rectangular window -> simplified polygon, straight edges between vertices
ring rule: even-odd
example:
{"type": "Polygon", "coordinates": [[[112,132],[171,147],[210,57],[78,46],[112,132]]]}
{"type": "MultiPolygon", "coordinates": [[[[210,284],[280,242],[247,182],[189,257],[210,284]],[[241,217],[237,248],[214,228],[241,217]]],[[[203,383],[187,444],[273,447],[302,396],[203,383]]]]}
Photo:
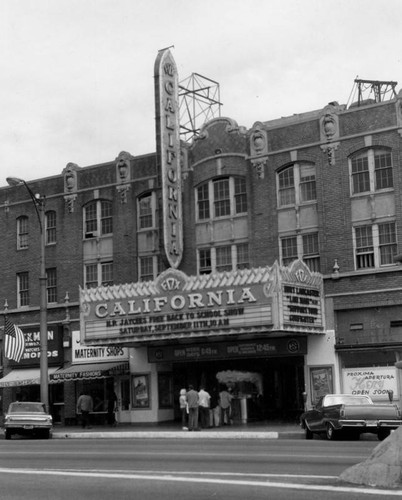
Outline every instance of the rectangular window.
{"type": "Polygon", "coordinates": [[[209,188],[208,184],[204,184],[197,188],[197,192],[198,214],[198,219],[201,220],[210,219],[209,196],[209,188]]]}
{"type": "Polygon", "coordinates": [[[245,178],[239,177],[234,178],[235,206],[235,213],[238,214],[247,212],[247,202],[246,183],[245,178]]]}
{"type": "Polygon", "coordinates": [[[17,218],[17,249],[24,249],[28,248],[28,217],[24,216],[17,218]]]}
{"type": "Polygon", "coordinates": [[[395,225],[394,221],[389,223],[383,223],[378,225],[379,240],[380,266],[392,264],[394,263],[394,256],[396,255],[397,251],[396,234],[395,225]]]}
{"type": "Polygon", "coordinates": [[[212,272],[211,251],[210,249],[200,249],[199,252],[199,270],[200,274],[209,274],[212,272]]]}
{"type": "Polygon", "coordinates": [[[85,266],[85,285],[87,288],[91,288],[99,286],[98,285],[98,268],[97,264],[88,264],[86,265],[85,266]]]}
{"type": "Polygon", "coordinates": [[[301,202],[305,202],[315,200],[317,199],[316,191],[315,166],[316,165],[300,165],[300,194],[301,202]]]}
{"type": "Polygon", "coordinates": [[[238,269],[242,269],[249,268],[249,248],[247,243],[243,243],[245,244],[240,244],[236,246],[237,257],[237,261],[236,268],[238,269]]]}
{"type": "Polygon", "coordinates": [[[229,179],[220,179],[213,182],[214,192],[214,203],[215,217],[219,217],[226,216],[230,215],[230,198],[229,179]]]}
{"type": "Polygon", "coordinates": [[[372,226],[360,226],[355,228],[356,244],[356,263],[357,269],[361,269],[370,268],[374,267],[374,250],[373,241],[372,226]]]}
{"type": "Polygon", "coordinates": [[[47,302],[50,303],[57,303],[57,272],[56,268],[50,268],[46,270],[47,284],[47,302]]]}
{"type": "Polygon", "coordinates": [[[231,271],[232,269],[232,259],[231,246],[225,246],[223,247],[217,247],[216,250],[216,272],[231,271]]]}
{"type": "Polygon", "coordinates": [[[139,281],[150,281],[154,279],[154,265],[153,267],[154,260],[153,256],[145,256],[139,258],[140,268],[140,272],[139,281]]]}
{"type": "Polygon", "coordinates": [[[45,217],[46,231],[46,243],[47,245],[56,243],[56,212],[54,211],[50,211],[48,212],[47,212],[45,217]]]}
{"type": "Polygon", "coordinates": [[[352,171],[352,176],[353,194],[365,192],[370,192],[370,187],[369,164],[367,155],[354,158],[351,163],[352,171]]]}
{"type": "Polygon", "coordinates": [[[383,152],[379,153],[375,153],[374,157],[375,171],[375,186],[377,190],[382,189],[388,188],[392,188],[393,186],[392,160],[390,152],[383,152]]]}
{"type": "Polygon", "coordinates": [[[92,234],[97,232],[97,214],[96,203],[90,203],[85,209],[85,231],[86,235],[92,235],[92,234]]]}
{"type": "Polygon", "coordinates": [[[18,307],[29,306],[29,276],[28,272],[24,272],[22,273],[18,273],[17,276],[17,283],[18,303],[18,307]]]}
{"type": "Polygon", "coordinates": [[[297,245],[297,239],[296,235],[291,237],[286,237],[281,239],[282,257],[282,263],[285,267],[298,258],[297,245]]]}
{"type": "Polygon", "coordinates": [[[112,206],[112,205],[113,204],[108,201],[102,201],[101,204],[101,234],[103,235],[112,234],[113,230],[112,206]]]}
{"type": "Polygon", "coordinates": [[[151,194],[140,198],[139,203],[139,225],[140,229],[148,228],[153,227],[153,219],[152,198],[151,194]]]}
{"type": "Polygon", "coordinates": [[[307,234],[302,236],[303,248],[303,260],[312,272],[320,272],[320,261],[318,239],[318,233],[307,234]]]}
{"type": "Polygon", "coordinates": [[[291,205],[295,204],[295,199],[294,176],[294,171],[293,167],[289,167],[279,173],[278,179],[279,183],[279,193],[278,191],[279,199],[279,205],[282,206],[291,205]]]}
{"type": "Polygon", "coordinates": [[[111,262],[103,262],[100,264],[101,272],[101,285],[104,286],[109,286],[113,285],[113,263],[111,262]]]}

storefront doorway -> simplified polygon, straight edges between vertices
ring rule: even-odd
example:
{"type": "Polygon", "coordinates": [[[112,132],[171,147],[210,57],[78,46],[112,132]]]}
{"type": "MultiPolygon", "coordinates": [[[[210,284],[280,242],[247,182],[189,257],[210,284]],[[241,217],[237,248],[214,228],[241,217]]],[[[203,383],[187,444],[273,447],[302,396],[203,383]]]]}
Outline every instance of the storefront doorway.
{"type": "MultiPolygon", "coordinates": [[[[198,390],[202,384],[208,392],[216,388],[228,387],[234,396],[234,419],[241,419],[240,408],[240,399],[247,399],[247,421],[270,421],[277,420],[293,422],[297,421],[303,410],[304,372],[304,356],[288,356],[288,357],[223,360],[185,363],[173,363],[174,394],[178,395],[181,388],[187,388],[190,383],[198,390]]],[[[177,412],[174,418],[178,418],[177,412]]]]}

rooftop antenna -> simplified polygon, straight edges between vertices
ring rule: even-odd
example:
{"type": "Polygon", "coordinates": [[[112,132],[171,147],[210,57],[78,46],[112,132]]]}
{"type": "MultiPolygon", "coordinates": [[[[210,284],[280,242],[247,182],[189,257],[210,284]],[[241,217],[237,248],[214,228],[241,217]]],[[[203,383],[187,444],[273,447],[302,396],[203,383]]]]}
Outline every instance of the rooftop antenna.
{"type": "Polygon", "coordinates": [[[201,127],[208,121],[221,115],[220,88],[219,83],[197,73],[192,73],[190,76],[179,83],[180,128],[180,135],[183,140],[188,142],[199,135],[201,127]]]}

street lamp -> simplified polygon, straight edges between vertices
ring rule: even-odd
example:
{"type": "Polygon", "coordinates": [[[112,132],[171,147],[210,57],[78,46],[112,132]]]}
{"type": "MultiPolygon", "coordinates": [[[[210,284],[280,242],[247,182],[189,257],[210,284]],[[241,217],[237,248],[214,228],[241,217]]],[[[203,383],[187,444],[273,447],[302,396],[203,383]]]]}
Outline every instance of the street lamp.
{"type": "Polygon", "coordinates": [[[45,197],[34,194],[26,182],[22,179],[14,177],[7,177],[6,181],[11,186],[24,185],[30,196],[35,208],[39,223],[40,231],[40,274],[39,278],[40,284],[40,388],[41,402],[44,403],[47,411],[49,410],[48,377],[48,359],[47,354],[48,350],[47,323],[47,292],[46,288],[47,282],[45,262],[45,197]]]}

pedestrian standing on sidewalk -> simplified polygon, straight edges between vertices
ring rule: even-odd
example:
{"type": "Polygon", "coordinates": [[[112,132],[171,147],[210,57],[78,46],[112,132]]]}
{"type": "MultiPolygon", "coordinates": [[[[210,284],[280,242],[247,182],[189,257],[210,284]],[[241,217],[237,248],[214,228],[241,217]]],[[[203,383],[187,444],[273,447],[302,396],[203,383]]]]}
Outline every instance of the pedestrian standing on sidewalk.
{"type": "Polygon", "coordinates": [[[181,389],[180,391],[179,402],[181,414],[182,430],[188,430],[188,405],[186,397],[186,393],[187,393],[186,389],[181,389]]]}
{"type": "Polygon", "coordinates": [[[191,431],[198,431],[199,429],[198,425],[199,399],[198,392],[194,390],[193,385],[189,385],[188,391],[186,395],[187,404],[188,404],[189,413],[188,430],[191,431]]]}
{"type": "Polygon", "coordinates": [[[211,391],[210,408],[210,427],[219,427],[220,423],[220,417],[221,409],[219,405],[219,394],[218,390],[215,386],[211,391]]]}
{"type": "Polygon", "coordinates": [[[82,392],[77,401],[77,405],[76,410],[77,414],[81,414],[81,420],[82,428],[91,428],[90,423],[90,414],[93,410],[93,400],[91,396],[85,392],[82,392]]]}
{"type": "Polygon", "coordinates": [[[209,415],[210,401],[211,397],[209,393],[205,389],[202,385],[198,394],[199,400],[199,417],[201,428],[209,428],[209,415]]]}
{"type": "Polygon", "coordinates": [[[233,396],[225,389],[223,389],[219,394],[219,402],[221,409],[221,425],[231,425],[231,404],[233,396]]]}

